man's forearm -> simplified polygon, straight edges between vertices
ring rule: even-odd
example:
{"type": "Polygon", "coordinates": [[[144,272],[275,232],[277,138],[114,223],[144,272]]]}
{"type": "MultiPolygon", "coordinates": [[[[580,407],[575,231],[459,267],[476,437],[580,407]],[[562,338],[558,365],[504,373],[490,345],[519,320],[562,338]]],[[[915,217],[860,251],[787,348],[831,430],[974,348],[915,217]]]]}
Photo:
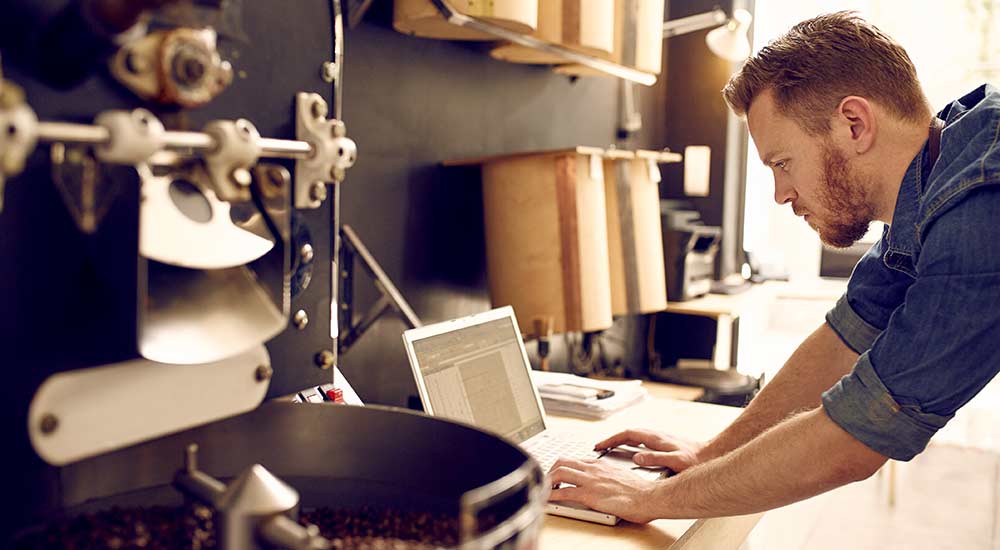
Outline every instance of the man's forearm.
{"type": "Polygon", "coordinates": [[[795,413],[816,408],[820,405],[822,393],[850,371],[859,356],[844,344],[832,329],[825,322],[805,340],[792,355],[775,377],[748,406],[738,419],[705,446],[699,455],[705,460],[722,456],[748,442],[764,431],[795,413]]]}
{"type": "Polygon", "coordinates": [[[723,457],[698,465],[673,478],[660,482],[648,502],[648,515],[657,518],[693,518],[741,515],[768,510],[811,497],[840,486],[870,476],[886,461],[886,457],[870,449],[835,424],[821,407],[789,419],[770,429],[756,439],[723,457]]]}

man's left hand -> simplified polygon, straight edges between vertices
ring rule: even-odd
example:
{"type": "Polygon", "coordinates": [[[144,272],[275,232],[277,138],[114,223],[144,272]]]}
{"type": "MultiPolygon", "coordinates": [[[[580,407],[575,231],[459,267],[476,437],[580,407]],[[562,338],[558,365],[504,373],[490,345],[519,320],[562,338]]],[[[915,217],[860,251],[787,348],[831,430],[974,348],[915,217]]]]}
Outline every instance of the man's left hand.
{"type": "Polygon", "coordinates": [[[549,473],[549,480],[554,488],[548,500],[557,501],[577,502],[597,510],[613,514],[625,520],[636,523],[646,523],[656,518],[650,508],[651,496],[657,482],[643,479],[630,471],[595,459],[578,460],[570,459],[560,459],[553,466],[549,473]]]}

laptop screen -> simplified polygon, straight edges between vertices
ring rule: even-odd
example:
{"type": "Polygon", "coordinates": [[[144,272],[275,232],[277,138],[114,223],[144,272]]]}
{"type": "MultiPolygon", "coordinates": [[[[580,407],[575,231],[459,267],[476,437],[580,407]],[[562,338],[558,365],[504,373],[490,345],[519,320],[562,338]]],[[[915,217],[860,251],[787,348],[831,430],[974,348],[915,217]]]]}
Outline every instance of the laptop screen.
{"type": "Polygon", "coordinates": [[[434,415],[466,422],[506,437],[519,443],[544,430],[544,423],[521,348],[520,336],[511,317],[506,317],[460,328],[413,341],[412,348],[434,415]]]}

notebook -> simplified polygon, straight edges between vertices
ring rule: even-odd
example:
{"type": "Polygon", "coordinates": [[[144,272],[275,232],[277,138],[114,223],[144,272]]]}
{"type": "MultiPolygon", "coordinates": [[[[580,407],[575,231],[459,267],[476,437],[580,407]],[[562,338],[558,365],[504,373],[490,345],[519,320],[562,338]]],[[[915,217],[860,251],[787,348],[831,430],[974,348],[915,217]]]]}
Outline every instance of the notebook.
{"type": "MultiPolygon", "coordinates": [[[[548,429],[540,397],[530,378],[531,369],[512,308],[508,306],[483,313],[405,331],[403,337],[407,354],[426,414],[462,421],[497,434],[517,444],[538,460],[546,472],[557,458],[602,458],[604,454],[593,451],[594,441],[585,441],[566,433],[557,433],[548,429]]],[[[619,522],[616,516],[569,503],[549,503],[546,509],[548,513],[610,525],[619,522]]],[[[621,464],[650,479],[660,478],[662,471],[638,468],[626,458],[621,464]]]]}

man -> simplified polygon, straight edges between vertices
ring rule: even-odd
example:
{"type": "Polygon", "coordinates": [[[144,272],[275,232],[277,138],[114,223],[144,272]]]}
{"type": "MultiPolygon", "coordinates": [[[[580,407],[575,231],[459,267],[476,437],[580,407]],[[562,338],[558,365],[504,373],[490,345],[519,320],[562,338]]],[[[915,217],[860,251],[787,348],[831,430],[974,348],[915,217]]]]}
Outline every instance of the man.
{"type": "Polygon", "coordinates": [[[598,462],[560,460],[551,470],[552,500],[577,501],[632,521],[738,515],[776,508],[873,475],[887,459],[908,460],[923,450],[931,437],[1000,370],[1000,240],[1000,94],[989,85],[978,88],[933,117],[906,52],[890,38],[854,14],[841,12],[804,21],[750,59],[732,78],[722,94],[734,112],[745,117],[762,161],[774,171],[776,202],[790,205],[829,245],[844,247],[858,240],[875,219],[889,224],[881,240],[858,262],[845,293],[820,327],[799,346],[779,373],[730,427],[704,445],[645,430],[625,431],[597,444],[597,448],[639,443],[649,449],[635,456],[637,464],[666,466],[681,474],[660,482],[648,482],[598,462]]]}

